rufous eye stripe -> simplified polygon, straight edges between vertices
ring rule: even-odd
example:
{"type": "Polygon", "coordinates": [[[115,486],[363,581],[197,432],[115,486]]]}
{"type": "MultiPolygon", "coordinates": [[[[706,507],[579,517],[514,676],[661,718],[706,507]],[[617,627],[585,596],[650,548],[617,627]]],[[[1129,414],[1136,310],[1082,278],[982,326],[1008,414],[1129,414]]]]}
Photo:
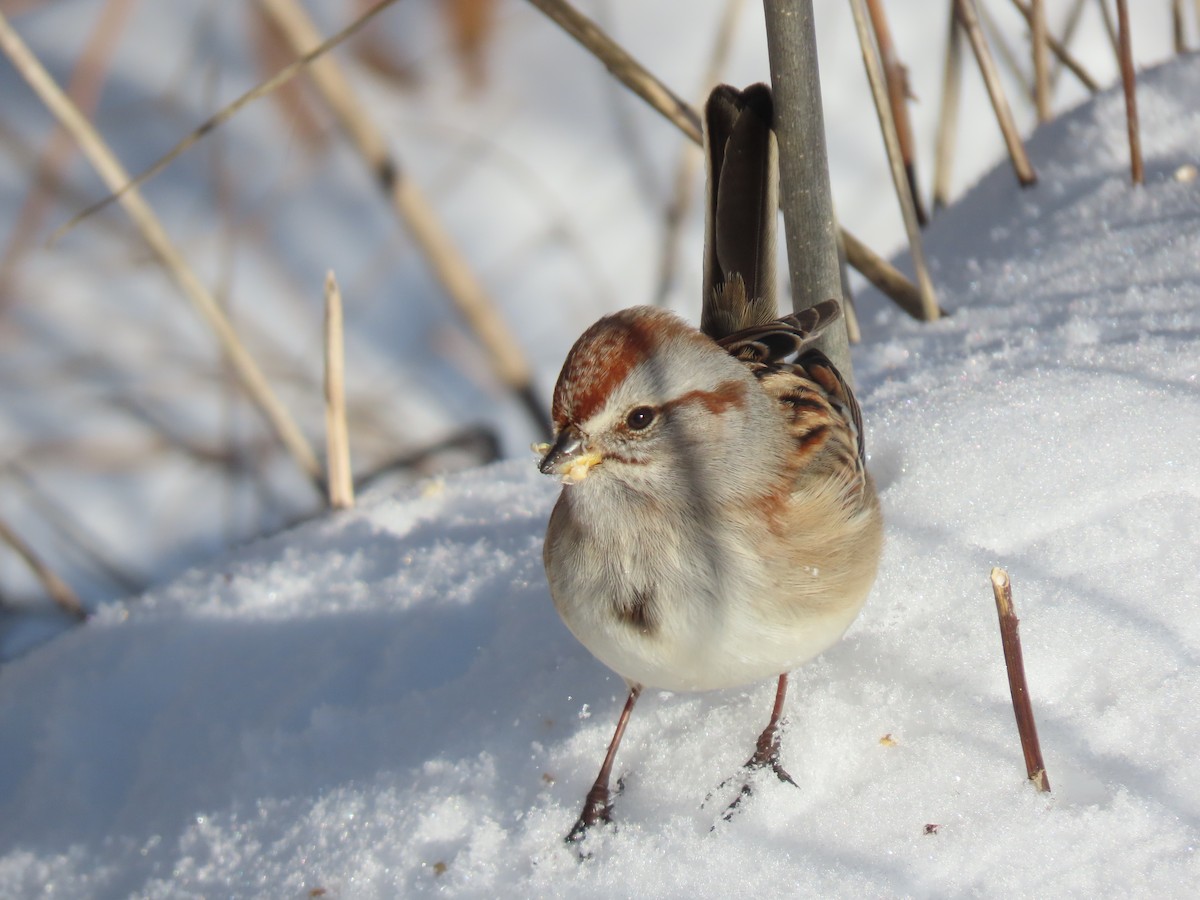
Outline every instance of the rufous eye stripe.
{"type": "Polygon", "coordinates": [[[694,403],[702,403],[713,415],[719,415],[731,408],[741,408],[745,402],[745,385],[738,381],[730,380],[720,383],[714,391],[695,390],[687,392],[676,399],[663,405],[663,410],[668,411],[694,403]]]}

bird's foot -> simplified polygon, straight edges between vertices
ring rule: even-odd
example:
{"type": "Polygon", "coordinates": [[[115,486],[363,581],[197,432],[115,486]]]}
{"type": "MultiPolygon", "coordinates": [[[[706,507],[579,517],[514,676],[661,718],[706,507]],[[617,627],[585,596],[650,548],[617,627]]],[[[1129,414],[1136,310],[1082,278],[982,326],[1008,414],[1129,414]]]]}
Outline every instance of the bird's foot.
{"type": "Polygon", "coordinates": [[[590,829],[598,825],[612,824],[612,800],[624,790],[623,779],[618,779],[616,792],[611,792],[606,785],[596,784],[587,794],[582,812],[574,825],[563,840],[569,844],[576,844],[582,841],[590,829]]]}
{"type": "Polygon", "coordinates": [[[778,734],[765,732],[759,739],[755,752],[742,768],[752,771],[766,768],[771,770],[780,781],[788,783],[798,787],[795,781],[780,763],[780,743],[778,734]]]}
{"type": "MultiPolygon", "coordinates": [[[[799,787],[795,781],[780,763],[780,747],[777,735],[765,733],[760,739],[755,752],[742,767],[744,779],[736,795],[726,808],[721,817],[721,821],[730,822],[738,812],[744,801],[754,793],[755,774],[762,770],[770,770],[778,780],[799,787]]],[[[734,776],[722,782],[715,793],[723,790],[738,777],[734,776]]],[[[705,804],[712,797],[711,793],[705,800],[705,804]]]]}

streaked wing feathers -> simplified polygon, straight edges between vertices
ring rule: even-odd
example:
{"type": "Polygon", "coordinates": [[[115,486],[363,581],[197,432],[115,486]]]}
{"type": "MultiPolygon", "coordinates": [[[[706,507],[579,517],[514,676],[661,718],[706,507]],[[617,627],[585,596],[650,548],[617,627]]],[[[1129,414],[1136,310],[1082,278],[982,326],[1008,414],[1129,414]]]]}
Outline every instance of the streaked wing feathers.
{"type": "Polygon", "coordinates": [[[798,354],[840,316],[841,312],[839,303],[833,299],[823,301],[810,308],[763,325],[743,329],[720,339],[716,342],[734,357],[749,363],[774,363],[798,354]]]}
{"type": "Polygon", "coordinates": [[[814,480],[834,478],[839,482],[844,505],[858,508],[866,494],[865,446],[860,408],[851,390],[835,367],[821,351],[810,347],[795,362],[750,363],[751,367],[766,392],[779,402],[789,419],[789,426],[794,442],[789,468],[793,471],[793,491],[814,480]]]}

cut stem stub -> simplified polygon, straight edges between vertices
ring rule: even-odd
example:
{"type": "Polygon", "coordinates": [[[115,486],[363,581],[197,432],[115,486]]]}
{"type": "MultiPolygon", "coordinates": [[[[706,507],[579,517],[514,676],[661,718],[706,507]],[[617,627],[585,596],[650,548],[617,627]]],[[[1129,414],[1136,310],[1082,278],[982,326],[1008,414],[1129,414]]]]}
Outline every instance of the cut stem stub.
{"type": "Polygon", "coordinates": [[[1002,643],[1012,701],[1029,780],[1043,793],[1051,790],[1043,761],[1028,690],[1018,629],[1019,621],[1014,612],[1012,601],[1011,583],[1006,570],[996,567],[991,570],[991,581],[999,618],[1002,643]]]}

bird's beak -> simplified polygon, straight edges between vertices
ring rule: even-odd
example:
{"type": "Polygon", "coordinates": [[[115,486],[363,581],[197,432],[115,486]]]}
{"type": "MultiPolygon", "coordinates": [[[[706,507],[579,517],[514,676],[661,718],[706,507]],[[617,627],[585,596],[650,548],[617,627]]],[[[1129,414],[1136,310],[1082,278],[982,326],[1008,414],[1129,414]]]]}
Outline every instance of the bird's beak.
{"type": "Polygon", "coordinates": [[[565,484],[575,484],[586,478],[592,468],[601,462],[602,458],[600,453],[591,448],[586,438],[576,426],[568,425],[560,431],[553,445],[545,444],[535,445],[535,451],[544,454],[539,464],[539,470],[544,474],[561,476],[565,484]]]}

